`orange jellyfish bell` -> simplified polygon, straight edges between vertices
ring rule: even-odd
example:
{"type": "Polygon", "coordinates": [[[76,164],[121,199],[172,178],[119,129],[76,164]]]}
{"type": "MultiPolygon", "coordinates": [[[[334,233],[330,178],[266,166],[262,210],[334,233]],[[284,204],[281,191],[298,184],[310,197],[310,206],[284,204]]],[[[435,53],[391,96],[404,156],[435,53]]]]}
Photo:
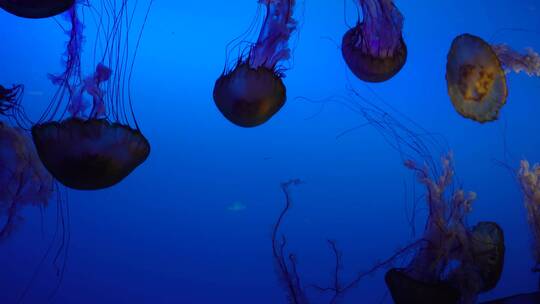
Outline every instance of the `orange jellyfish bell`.
{"type": "Polygon", "coordinates": [[[39,18],[46,18],[61,14],[74,5],[75,0],[0,0],[0,8],[12,14],[20,17],[36,19],[39,18]]]}
{"type": "Polygon", "coordinates": [[[492,121],[497,119],[500,110],[506,102],[508,92],[507,91],[506,76],[501,64],[496,54],[490,45],[480,38],[469,34],[464,34],[455,38],[451,46],[447,59],[446,76],[448,91],[451,100],[454,107],[458,113],[465,117],[482,123],[492,121]]]}

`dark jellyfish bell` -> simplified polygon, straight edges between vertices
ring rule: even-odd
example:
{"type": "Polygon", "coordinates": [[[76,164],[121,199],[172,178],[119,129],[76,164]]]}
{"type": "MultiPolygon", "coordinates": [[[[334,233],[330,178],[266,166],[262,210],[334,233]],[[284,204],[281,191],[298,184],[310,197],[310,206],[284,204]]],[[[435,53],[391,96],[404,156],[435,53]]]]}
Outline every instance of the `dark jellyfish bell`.
{"type": "Polygon", "coordinates": [[[499,112],[506,102],[507,96],[507,86],[505,73],[497,56],[490,45],[480,38],[469,34],[463,34],[454,39],[447,57],[446,76],[448,92],[453,105],[457,112],[462,116],[482,123],[498,119],[499,112]]]}
{"type": "Polygon", "coordinates": [[[214,101],[219,110],[228,120],[237,125],[243,127],[254,127],[262,124],[269,120],[273,115],[279,111],[286,101],[286,89],[280,76],[272,70],[265,67],[251,68],[248,63],[239,63],[234,70],[219,77],[215,84],[213,94],[214,101]]]}
{"type": "Polygon", "coordinates": [[[41,161],[50,173],[60,182],[67,187],[80,190],[95,190],[110,187],[118,183],[131,173],[134,169],[145,161],[150,152],[150,145],[140,131],[132,129],[130,127],[100,119],[83,120],[76,118],[72,118],[59,122],[51,122],[35,125],[32,129],[32,137],[41,161]]]}
{"type": "Polygon", "coordinates": [[[385,280],[391,294],[392,298],[396,304],[432,304],[436,303],[441,304],[455,304],[459,303],[460,297],[460,293],[447,282],[441,281],[442,282],[430,283],[422,282],[412,278],[406,273],[404,269],[397,269],[395,268],[388,271],[385,276],[385,280]]]}
{"type": "Polygon", "coordinates": [[[500,279],[504,264],[505,251],[504,234],[502,228],[497,224],[493,222],[481,222],[473,227],[471,235],[474,263],[478,270],[483,282],[481,292],[486,292],[496,287],[496,286],[500,279]]]}
{"type": "Polygon", "coordinates": [[[75,0],[0,0],[0,7],[11,14],[21,17],[34,19],[51,17],[62,13],[66,11],[74,5],[75,0]]]}
{"type": "Polygon", "coordinates": [[[405,64],[407,57],[407,48],[403,38],[400,39],[400,45],[396,50],[392,56],[378,57],[372,55],[360,46],[358,41],[362,39],[362,23],[347,31],[343,37],[342,42],[342,55],[350,70],[360,79],[367,82],[383,82],[389,80],[399,72],[405,64]]]}

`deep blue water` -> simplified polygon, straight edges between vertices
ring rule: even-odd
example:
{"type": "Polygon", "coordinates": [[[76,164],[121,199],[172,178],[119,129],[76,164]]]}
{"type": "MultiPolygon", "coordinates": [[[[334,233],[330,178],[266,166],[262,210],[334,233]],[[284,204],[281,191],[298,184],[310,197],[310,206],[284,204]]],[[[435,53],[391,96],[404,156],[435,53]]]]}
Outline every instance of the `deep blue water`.
{"type": "MultiPolygon", "coordinates": [[[[404,69],[390,81],[379,84],[364,84],[348,71],[338,46],[349,24],[357,22],[353,2],[312,0],[298,1],[299,36],[295,36],[292,66],[286,73],[288,100],[282,110],[265,125],[251,129],[238,128],[223,118],[212,101],[213,84],[224,68],[226,44],[245,31],[258,11],[255,0],[215,1],[155,1],[143,36],[132,81],[135,111],[143,132],[153,146],[150,158],[118,186],[95,192],[67,190],[71,236],[66,271],[53,303],[286,303],[285,293],[278,282],[271,254],[271,228],[285,201],[279,183],[295,177],[306,182],[293,190],[294,205],[283,227],[305,283],[329,284],[334,260],[325,239],[335,239],[343,253],[345,279],[392,255],[396,249],[411,242],[405,199],[415,181],[397,154],[373,128],[366,127],[336,138],[341,133],[363,123],[362,117],[341,105],[306,102],[301,96],[314,100],[346,94],[350,86],[369,101],[384,101],[431,132],[443,134],[455,157],[455,166],[460,185],[479,194],[469,223],[485,220],[496,221],[504,229],[507,249],[503,276],[496,289],[480,297],[485,300],[535,290],[539,279],[529,271],[533,263],[522,195],[513,176],[494,161],[504,159],[505,143],[511,156],[507,163],[516,170],[522,158],[540,162],[540,124],[540,79],[520,74],[508,74],[509,97],[498,121],[481,125],[458,116],[447,95],[445,77],[446,54],[454,36],[468,31],[493,43],[506,43],[520,51],[525,47],[540,48],[540,24],[538,0],[515,0],[395,1],[405,17],[404,37],[410,53],[404,69]],[[532,31],[499,31],[506,28],[526,29],[532,31]],[[229,210],[235,202],[246,208],[229,210]]],[[[26,87],[25,106],[31,116],[38,116],[55,91],[46,74],[59,71],[67,38],[53,19],[27,20],[0,11],[0,84],[24,83],[26,87]]],[[[24,209],[24,224],[0,248],[0,303],[15,303],[40,263],[57,225],[56,207],[53,201],[42,216],[37,208],[24,209]]],[[[342,303],[392,303],[383,280],[384,270],[363,280],[342,303]]],[[[23,303],[47,303],[58,281],[50,255],[31,285],[23,303]]],[[[312,303],[325,303],[325,298],[310,290],[312,303]]],[[[417,214],[419,228],[425,219],[425,211],[417,214]]]]}

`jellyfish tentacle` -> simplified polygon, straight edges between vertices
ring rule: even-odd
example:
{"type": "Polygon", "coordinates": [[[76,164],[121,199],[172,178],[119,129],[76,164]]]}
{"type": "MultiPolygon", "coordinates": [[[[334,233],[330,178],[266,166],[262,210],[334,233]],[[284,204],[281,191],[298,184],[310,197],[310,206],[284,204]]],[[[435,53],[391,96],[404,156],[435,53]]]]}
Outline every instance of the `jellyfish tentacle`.
{"type": "Polygon", "coordinates": [[[402,15],[394,4],[392,0],[359,0],[364,16],[361,29],[362,33],[362,37],[358,41],[358,47],[362,47],[364,51],[369,53],[373,56],[383,58],[388,57],[392,57],[400,46],[404,19],[402,15]]]}
{"type": "Polygon", "coordinates": [[[282,183],[281,186],[282,191],[285,196],[285,204],[278,217],[274,225],[272,233],[272,254],[277,267],[279,278],[287,292],[287,298],[291,304],[308,304],[301,283],[297,268],[297,262],[294,254],[290,253],[287,260],[285,251],[287,243],[287,238],[283,235],[278,239],[278,234],[284,219],[292,206],[290,187],[298,185],[303,182],[299,179],[294,179],[282,183]]]}

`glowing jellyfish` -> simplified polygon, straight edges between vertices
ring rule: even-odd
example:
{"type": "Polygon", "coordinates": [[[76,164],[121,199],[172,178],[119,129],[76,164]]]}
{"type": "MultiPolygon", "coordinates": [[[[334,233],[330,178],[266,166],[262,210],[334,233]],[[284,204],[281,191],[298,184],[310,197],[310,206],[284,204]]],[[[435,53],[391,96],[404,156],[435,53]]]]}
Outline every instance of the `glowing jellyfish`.
{"type": "Polygon", "coordinates": [[[295,0],[259,0],[259,2],[266,7],[266,15],[257,42],[251,46],[246,57],[240,56],[236,65],[232,70],[225,70],[215,83],[213,94],[214,102],[221,113],[231,122],[242,127],[253,127],[263,124],[279,111],[286,101],[286,89],[282,79],[284,77],[283,68],[279,66],[281,62],[288,59],[291,51],[288,46],[288,42],[293,32],[296,28],[296,21],[292,18],[295,0]]]}
{"type": "Polygon", "coordinates": [[[129,89],[135,53],[129,53],[128,50],[136,51],[140,37],[136,35],[137,45],[130,49],[128,32],[132,25],[131,14],[133,8],[129,6],[127,0],[123,0],[107,8],[107,16],[97,16],[99,21],[110,16],[109,24],[111,28],[107,29],[99,28],[98,33],[105,36],[104,41],[99,41],[105,48],[100,56],[103,61],[98,63],[94,73],[82,80],[80,63],[83,37],[82,32],[83,27],[77,16],[77,7],[70,8],[68,16],[72,25],[65,61],[66,69],[64,73],[51,76],[52,81],[59,85],[59,89],[43,117],[32,129],[32,136],[39,155],[44,165],[59,182],[68,187],[83,190],[101,189],[115,185],[127,176],[149,156],[150,145],[139,129],[137,122],[134,116],[129,89]]]}
{"type": "Polygon", "coordinates": [[[27,18],[46,18],[61,14],[74,5],[75,0],[0,0],[0,7],[6,11],[17,16],[27,18]]]}
{"type": "Polygon", "coordinates": [[[369,82],[382,82],[391,78],[399,72],[405,64],[407,57],[407,48],[402,36],[403,21],[403,17],[393,2],[393,0],[359,0],[360,5],[364,16],[363,20],[354,27],[347,31],[342,40],[342,55],[351,71],[360,79],[369,82]]]}
{"type": "Polygon", "coordinates": [[[443,159],[443,170],[441,175],[435,179],[429,178],[428,168],[421,168],[411,161],[405,162],[408,168],[417,172],[418,180],[426,186],[429,215],[420,248],[407,267],[400,269],[392,269],[386,275],[386,282],[396,303],[475,303],[477,294],[494,288],[500,278],[504,261],[504,238],[502,230],[496,223],[482,222],[470,229],[466,226],[466,217],[472,209],[472,203],[477,195],[473,192],[466,193],[460,189],[456,191],[447,199],[446,190],[451,184],[454,173],[450,154],[443,159]]]}
{"type": "Polygon", "coordinates": [[[6,239],[17,226],[21,219],[20,211],[23,207],[31,205],[40,206],[46,206],[52,195],[54,188],[54,182],[52,177],[42,165],[37,155],[30,138],[20,129],[14,128],[0,121],[0,240],[6,239]]]}
{"type": "Polygon", "coordinates": [[[468,34],[464,34],[455,38],[448,54],[446,72],[446,77],[449,96],[457,112],[465,117],[482,123],[492,121],[498,118],[500,110],[506,102],[508,93],[505,72],[513,71],[517,73],[523,71],[530,76],[540,76],[540,56],[530,48],[526,54],[519,54],[505,45],[490,45],[481,38],[468,34]]]}

